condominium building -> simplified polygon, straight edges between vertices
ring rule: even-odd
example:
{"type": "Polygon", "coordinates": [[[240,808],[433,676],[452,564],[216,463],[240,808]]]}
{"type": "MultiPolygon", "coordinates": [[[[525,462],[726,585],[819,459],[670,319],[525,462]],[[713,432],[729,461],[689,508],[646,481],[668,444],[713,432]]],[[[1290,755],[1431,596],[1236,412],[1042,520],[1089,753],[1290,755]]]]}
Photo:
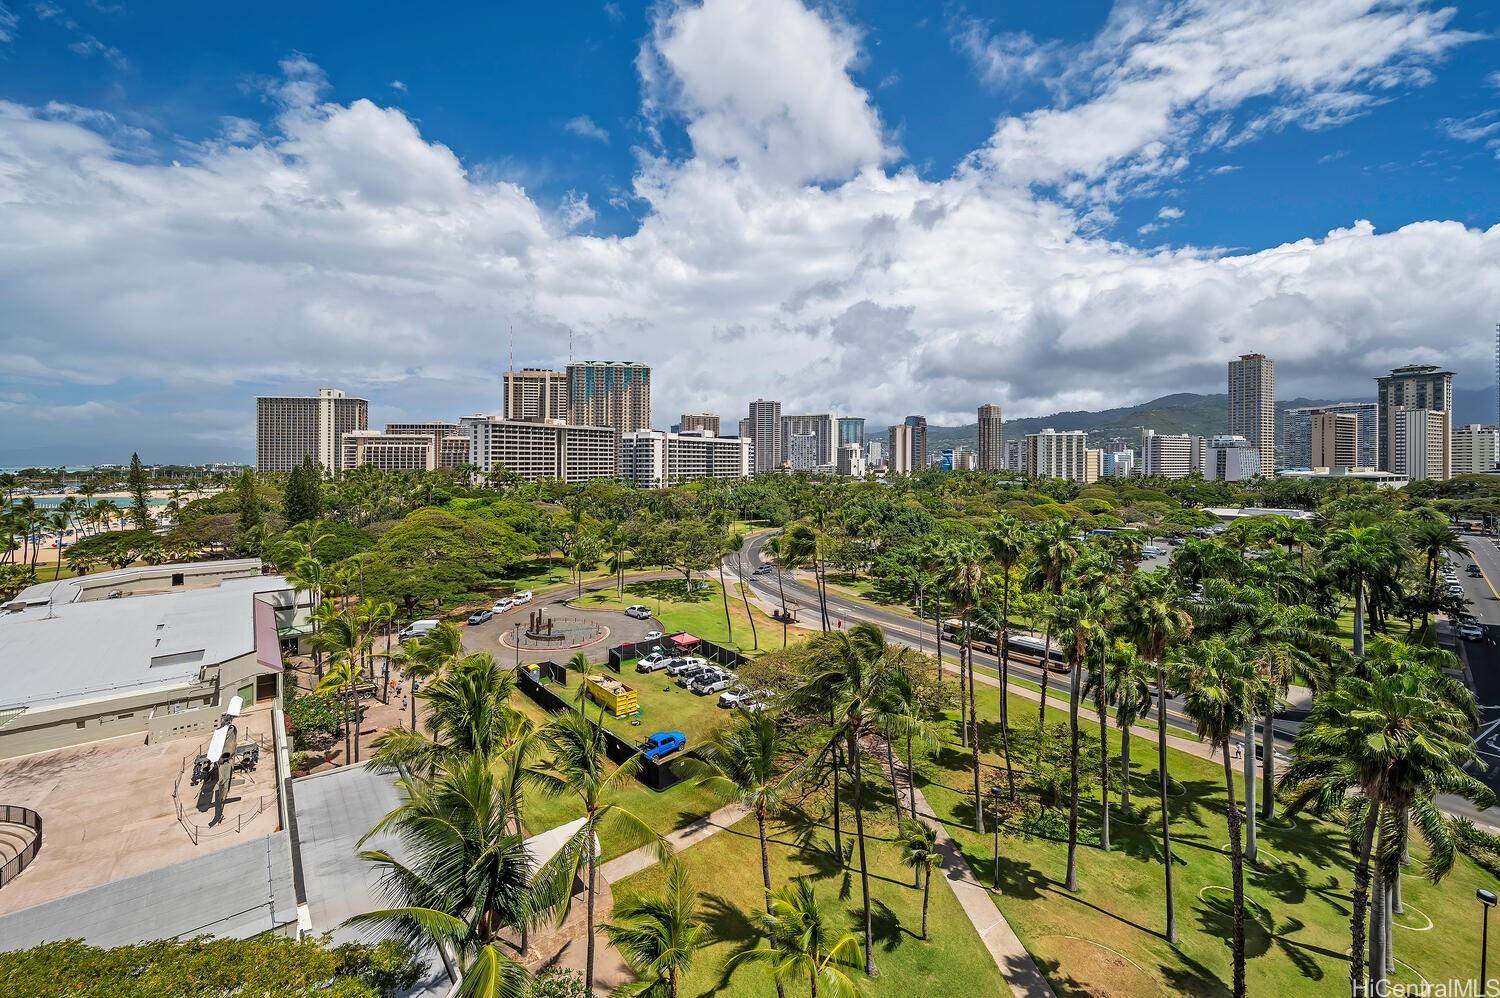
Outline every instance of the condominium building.
{"type": "Polygon", "coordinates": [[[887,469],[890,474],[908,475],[923,469],[913,462],[913,428],[903,423],[889,426],[887,436],[886,459],[887,469]]]}
{"type": "Polygon", "coordinates": [[[865,419],[861,417],[839,417],[837,421],[837,439],[840,446],[852,443],[862,446],[865,444],[865,419]]]}
{"type": "Polygon", "coordinates": [[[536,368],[524,368],[520,371],[510,370],[503,373],[503,418],[510,420],[536,421],[545,420],[566,420],[568,416],[568,376],[565,372],[536,368]]]}
{"type": "Polygon", "coordinates": [[[1494,426],[1472,424],[1460,427],[1455,427],[1452,432],[1452,471],[1453,475],[1490,473],[1500,462],[1500,431],[1494,426]]]}
{"type": "Polygon", "coordinates": [[[1261,474],[1261,451],[1243,436],[1234,434],[1214,436],[1207,446],[1203,468],[1205,477],[1216,481],[1247,481],[1261,474]]]}
{"type": "Polygon", "coordinates": [[[1004,441],[1002,469],[1014,472],[1025,472],[1025,443],[1024,439],[1004,441]]]}
{"type": "Polygon", "coordinates": [[[817,435],[809,433],[794,433],[785,438],[786,467],[791,471],[810,472],[817,470],[820,465],[818,460],[820,447],[817,435]]]}
{"type": "Polygon", "coordinates": [[[976,470],[977,462],[974,452],[966,446],[944,448],[940,454],[939,467],[944,471],[976,470]]]}
{"type": "Polygon", "coordinates": [[[1355,457],[1350,466],[1375,467],[1378,461],[1381,418],[1377,402],[1341,402],[1324,405],[1290,408],[1283,412],[1283,448],[1280,466],[1293,469],[1330,466],[1313,461],[1313,414],[1318,413],[1353,416],[1355,423],[1355,457]]]}
{"type": "Polygon", "coordinates": [[[1308,467],[1358,467],[1359,457],[1359,417],[1354,413],[1317,410],[1311,413],[1309,420],[1310,451],[1308,467]]]}
{"type": "Polygon", "coordinates": [[[622,433],[651,429],[651,370],[649,366],[631,361],[582,361],[568,364],[566,369],[568,402],[568,423],[575,425],[612,427],[622,433]]]}
{"type": "Polygon", "coordinates": [[[1093,483],[1098,481],[1102,475],[1103,455],[1103,450],[1091,448],[1085,451],[1085,466],[1084,479],[1085,483],[1093,483]]]}
{"type": "Polygon", "coordinates": [[[1391,433],[1392,466],[1389,471],[1410,481],[1429,480],[1446,480],[1452,476],[1451,429],[1451,417],[1449,411],[1403,407],[1395,410],[1391,433]]]}
{"type": "Polygon", "coordinates": [[[864,446],[866,468],[884,467],[887,463],[889,455],[888,449],[889,441],[875,440],[868,440],[864,446]]]}
{"type": "Polygon", "coordinates": [[[918,415],[909,415],[903,422],[911,431],[910,438],[910,450],[911,464],[914,471],[924,471],[929,467],[928,452],[928,425],[925,417],[918,415]]]}
{"type": "Polygon", "coordinates": [[[680,419],[679,432],[687,433],[698,431],[704,431],[713,436],[718,436],[720,432],[720,418],[717,414],[707,413],[696,413],[694,414],[683,414],[680,419]]]}
{"type": "Polygon", "coordinates": [[[1205,438],[1187,434],[1161,434],[1149,429],[1142,429],[1141,473],[1146,476],[1169,478],[1183,478],[1195,472],[1202,472],[1204,467],[1206,444],[1205,438]]]}
{"type": "Polygon", "coordinates": [[[506,420],[496,416],[479,415],[461,419],[461,425],[469,437],[471,461],[482,472],[509,471],[529,481],[560,480],[571,483],[580,483],[599,478],[612,478],[618,476],[619,454],[619,433],[613,427],[585,426],[554,421],[544,422],[506,420]]]}
{"type": "Polygon", "coordinates": [[[993,404],[985,404],[978,407],[977,416],[977,432],[978,436],[977,457],[978,471],[996,471],[1003,467],[1004,440],[1002,411],[1000,406],[993,404]]]}
{"type": "Polygon", "coordinates": [[[437,469],[438,443],[431,435],[416,433],[395,433],[372,430],[361,430],[343,434],[342,442],[342,468],[347,469],[370,466],[389,472],[412,471],[431,471],[437,469]]]}
{"type": "Polygon", "coordinates": [[[796,470],[809,470],[813,467],[833,465],[837,444],[837,424],[834,416],[830,414],[808,414],[804,415],[787,415],[782,417],[783,452],[789,461],[792,457],[791,444],[793,437],[800,435],[812,435],[815,439],[815,456],[811,467],[804,468],[793,462],[792,467],[796,470]]]}
{"type": "Polygon", "coordinates": [[[340,389],[322,388],[314,397],[288,396],[263,396],[257,398],[256,470],[261,471],[288,472],[309,457],[331,474],[342,470],[342,438],[343,434],[368,429],[368,401],[348,396],[340,389]]]}
{"type": "Polygon", "coordinates": [[[780,467],[783,461],[781,405],[778,401],[757,399],[749,404],[747,418],[741,421],[740,436],[749,436],[752,441],[756,472],[766,472],[780,467]]]}
{"type": "Polygon", "coordinates": [[[861,443],[851,441],[841,444],[838,451],[836,470],[840,476],[858,478],[864,478],[866,471],[866,464],[861,443]]]}
{"type": "Polygon", "coordinates": [[[1082,431],[1058,431],[1048,428],[1025,436],[1025,473],[1036,478],[1054,478],[1083,482],[1087,480],[1087,435],[1082,431]]]}
{"type": "Polygon", "coordinates": [[[753,473],[753,446],[750,438],[720,437],[703,429],[671,433],[653,430],[620,434],[620,476],[642,488],[660,488],[699,478],[747,478],[753,473]]]}
{"type": "Polygon", "coordinates": [[[1120,478],[1129,477],[1135,470],[1135,455],[1134,451],[1127,449],[1106,450],[1102,451],[1100,473],[1102,478],[1120,478]]]}
{"type": "Polygon", "coordinates": [[[387,423],[385,429],[386,434],[424,434],[433,438],[436,449],[436,468],[441,469],[451,469],[470,463],[469,438],[463,428],[456,422],[431,421],[415,423],[387,423]]]}
{"type": "Polygon", "coordinates": [[[1390,375],[1377,378],[1377,404],[1379,415],[1380,430],[1377,466],[1380,470],[1396,471],[1397,438],[1403,431],[1397,428],[1397,411],[1403,408],[1448,412],[1452,410],[1452,384],[1453,372],[1443,371],[1432,365],[1409,365],[1392,370],[1390,375]]]}
{"type": "Polygon", "coordinates": [[[1275,412],[1274,363],[1263,354],[1251,353],[1228,363],[1228,433],[1245,437],[1260,453],[1260,467],[1268,473],[1275,468],[1275,412]]]}

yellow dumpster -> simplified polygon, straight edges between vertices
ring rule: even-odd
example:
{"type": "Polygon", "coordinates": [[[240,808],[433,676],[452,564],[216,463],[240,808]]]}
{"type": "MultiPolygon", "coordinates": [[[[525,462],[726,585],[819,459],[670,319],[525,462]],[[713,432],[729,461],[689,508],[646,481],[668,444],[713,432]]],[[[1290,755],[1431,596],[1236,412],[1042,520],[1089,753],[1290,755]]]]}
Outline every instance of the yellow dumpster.
{"type": "Polygon", "coordinates": [[[637,691],[616,679],[602,675],[590,675],[585,678],[585,687],[590,698],[611,712],[617,718],[629,716],[637,713],[639,708],[637,691]]]}

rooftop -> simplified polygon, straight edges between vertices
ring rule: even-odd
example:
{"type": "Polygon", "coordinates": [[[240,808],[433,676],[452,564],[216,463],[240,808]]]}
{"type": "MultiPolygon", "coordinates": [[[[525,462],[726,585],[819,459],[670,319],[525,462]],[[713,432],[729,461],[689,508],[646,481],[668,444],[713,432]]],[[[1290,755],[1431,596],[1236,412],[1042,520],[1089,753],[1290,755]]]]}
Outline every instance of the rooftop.
{"type": "Polygon", "coordinates": [[[79,588],[60,583],[28,588],[0,614],[0,660],[12,665],[0,677],[0,710],[10,707],[52,708],[105,695],[172,687],[196,681],[205,666],[213,666],[255,651],[252,605],[256,594],[287,591],[290,585],[278,575],[225,579],[215,587],[133,595],[114,599],[78,600],[79,588]]]}

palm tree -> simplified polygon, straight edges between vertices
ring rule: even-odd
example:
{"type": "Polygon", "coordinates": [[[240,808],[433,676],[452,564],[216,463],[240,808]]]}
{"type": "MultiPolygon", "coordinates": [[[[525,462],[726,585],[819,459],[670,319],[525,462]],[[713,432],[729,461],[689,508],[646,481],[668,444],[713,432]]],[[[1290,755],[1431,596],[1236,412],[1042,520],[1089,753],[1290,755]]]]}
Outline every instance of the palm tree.
{"type": "MultiPolygon", "coordinates": [[[[1408,542],[1424,559],[1424,582],[1429,590],[1436,590],[1441,561],[1446,554],[1465,554],[1468,549],[1456,529],[1444,519],[1423,519],[1408,531],[1408,542]]],[[[1424,603],[1422,617],[1422,629],[1425,633],[1429,618],[1430,606],[1424,603]]]]}
{"type": "Polygon", "coordinates": [[[752,919],[771,943],[770,948],[757,948],[739,953],[730,960],[728,967],[751,961],[769,963],[773,978],[780,982],[804,978],[809,982],[811,998],[818,998],[820,983],[828,998],[857,998],[861,993],[858,983],[845,969],[858,966],[853,954],[859,947],[859,938],[851,931],[836,935],[832,927],[823,917],[817,903],[814,889],[809,879],[798,877],[790,884],[771,893],[767,913],[753,912],[752,919]]]}
{"type": "Polygon", "coordinates": [[[498,666],[488,652],[477,652],[461,658],[415,694],[427,705],[425,725],[430,735],[400,727],[385,731],[374,741],[374,768],[390,771],[429,773],[446,757],[474,753],[493,757],[529,731],[528,721],[509,703],[516,684],[516,673],[498,666]]]}
{"type": "Polygon", "coordinates": [[[864,921],[865,969],[868,976],[876,976],[873,943],[873,922],[869,888],[869,871],[864,823],[864,805],[861,740],[888,731],[895,722],[888,709],[891,672],[905,667],[910,650],[886,644],[884,632],[876,625],[863,622],[848,630],[837,630],[818,635],[809,642],[809,673],[788,700],[792,705],[815,715],[827,709],[832,719],[832,730],[820,753],[808,764],[818,764],[842,746],[853,784],[851,801],[855,820],[864,921]]]}
{"type": "MultiPolygon", "coordinates": [[[[1044,525],[1034,536],[1031,556],[1032,571],[1041,591],[1055,601],[1060,594],[1067,570],[1079,556],[1071,525],[1060,521],[1053,521],[1044,525]]],[[[1051,645],[1053,634],[1052,615],[1048,614],[1046,619],[1038,732],[1038,761],[1045,738],[1045,718],[1050,675],[1051,645]]]]}
{"type": "Polygon", "coordinates": [[[583,812],[584,824],[538,875],[539,883],[570,885],[586,870],[587,939],[585,985],[592,990],[595,958],[594,922],[599,851],[598,836],[601,830],[614,831],[632,845],[655,844],[663,861],[670,852],[667,842],[639,817],[611,799],[638,770],[640,755],[611,771],[605,762],[605,729],[590,722],[581,714],[569,711],[556,715],[543,730],[543,738],[552,758],[549,771],[537,774],[537,786],[550,795],[571,797],[583,812]]]}
{"type": "MultiPolygon", "coordinates": [[[[1091,590],[1080,588],[1063,593],[1055,607],[1055,626],[1066,656],[1071,675],[1069,706],[1071,776],[1067,859],[1065,885],[1068,891],[1077,891],[1076,862],[1078,827],[1080,771],[1080,738],[1079,715],[1082,675],[1091,650],[1103,632],[1104,604],[1091,590]]],[[[1106,830],[1108,818],[1108,803],[1106,798],[1103,814],[1106,830]]]]}
{"type": "Polygon", "coordinates": [[[699,896],[682,864],[674,860],[670,865],[665,893],[661,895],[631,895],[615,902],[613,920],[603,926],[605,933],[638,978],[636,982],[619,987],[612,994],[618,998],[635,998],[639,996],[678,998],[680,977],[685,974],[706,938],[699,911],[699,896]]]}
{"type": "Polygon", "coordinates": [[[524,993],[525,969],[500,949],[504,930],[528,926],[562,903],[553,883],[533,883],[533,865],[523,838],[513,828],[514,801],[505,794],[506,781],[493,760],[479,753],[448,759],[432,777],[401,776],[396,783],[401,802],[361,839],[361,844],[386,831],[398,837],[407,862],[384,850],[362,850],[360,857],[383,870],[378,888],[390,907],[355,916],[348,924],[372,924],[392,931],[407,944],[433,942],[447,964],[455,952],[463,968],[459,995],[493,995],[518,998],[524,993]]]}
{"type": "Polygon", "coordinates": [[[1165,921],[1167,941],[1175,945],[1177,938],[1173,882],[1169,800],[1169,783],[1166,723],[1168,687],[1165,660],[1168,651],[1192,632],[1192,618],[1183,606],[1180,594],[1167,573],[1136,573],[1131,579],[1122,603],[1125,630],[1131,637],[1142,658],[1155,667],[1157,703],[1157,768],[1164,870],[1165,921]]]}
{"type": "Polygon", "coordinates": [[[1184,710],[1194,721],[1200,736],[1221,753],[1226,789],[1226,817],[1229,829],[1232,888],[1233,995],[1237,998],[1245,996],[1244,880],[1240,817],[1228,744],[1236,729],[1252,722],[1256,706],[1268,697],[1267,684],[1231,644],[1219,638],[1209,638],[1184,648],[1172,661],[1178,688],[1183,691],[1184,710]]]}
{"type": "Polygon", "coordinates": [[[420,638],[409,640],[403,644],[401,655],[404,677],[411,681],[411,729],[416,732],[417,682],[438,674],[449,665],[459,660],[464,654],[461,632],[452,624],[443,622],[420,638]]]}
{"type": "MultiPolygon", "coordinates": [[[[740,713],[729,726],[716,728],[703,755],[707,771],[697,782],[723,798],[737,800],[756,816],[759,841],[763,888],[766,893],[769,914],[771,885],[767,825],[768,815],[779,806],[785,781],[781,768],[781,758],[786,748],[778,722],[766,711],[753,713],[740,713]]],[[[778,995],[782,994],[782,985],[777,981],[778,995]]]]}
{"type": "Polygon", "coordinates": [[[1134,643],[1124,638],[1116,638],[1109,647],[1109,667],[1102,675],[1106,690],[1105,702],[1114,706],[1120,739],[1121,784],[1119,812],[1128,818],[1131,814],[1130,797],[1133,726],[1149,711],[1152,701],[1154,665],[1140,655],[1134,643]]]}
{"type": "Polygon", "coordinates": [[[1494,805],[1494,794],[1466,770],[1480,761],[1470,734],[1478,713],[1473,699],[1462,683],[1448,678],[1424,651],[1379,638],[1359,668],[1314,697],[1313,710],[1295,740],[1295,758],[1285,774],[1282,791],[1289,815],[1305,807],[1318,814],[1347,813],[1356,855],[1351,920],[1350,992],[1357,996],[1373,992],[1385,974],[1387,908],[1382,886],[1398,869],[1405,847],[1408,811],[1423,834],[1438,845],[1429,855],[1427,876],[1434,881],[1446,873],[1453,860],[1452,844],[1443,842],[1448,827],[1432,801],[1438,792],[1462,795],[1483,809],[1494,805]],[[1370,951],[1382,957],[1371,960],[1369,984],[1365,979],[1365,924],[1371,888],[1371,863],[1375,865],[1375,898],[1370,951]]]}
{"type": "Polygon", "coordinates": [[[1362,658],[1365,653],[1365,618],[1370,585],[1388,572],[1397,559],[1396,543],[1385,527],[1365,526],[1350,526],[1335,530],[1329,536],[1324,549],[1325,562],[1330,571],[1352,591],[1355,600],[1354,655],[1362,658]]]}
{"type": "Polygon", "coordinates": [[[726,553],[733,556],[735,563],[735,573],[738,580],[737,584],[747,617],[750,623],[752,634],[753,648],[758,651],[758,636],[754,614],[748,599],[749,586],[744,582],[742,555],[745,541],[743,532],[733,529],[727,534],[725,542],[726,553]]]}
{"type": "Polygon", "coordinates": [[[349,719],[345,726],[346,749],[345,762],[358,762],[359,751],[358,732],[360,724],[360,712],[358,690],[363,671],[361,661],[371,641],[359,617],[351,611],[337,611],[323,614],[323,626],[313,637],[314,646],[331,655],[330,669],[318,684],[318,691],[343,690],[348,699],[349,719]]]}
{"type": "Polygon", "coordinates": [[[903,864],[913,869],[915,880],[922,885],[923,895],[921,939],[926,940],[928,936],[928,908],[932,870],[942,866],[942,857],[936,846],[936,834],[934,830],[920,821],[903,822],[901,827],[900,840],[903,864]]]}
{"type": "Polygon", "coordinates": [[[1015,797],[1014,777],[1009,743],[1008,708],[1009,670],[1008,647],[1012,577],[1013,571],[1021,562],[1026,550],[1028,541],[1019,523],[1014,518],[1004,515],[995,518],[986,538],[991,558],[999,569],[1002,593],[1000,628],[1000,677],[999,710],[1002,749],[1005,759],[1007,782],[1011,798],[1015,797]]]}
{"type": "Polygon", "coordinates": [[[980,751],[974,693],[973,650],[971,628],[974,610],[988,590],[990,581],[980,548],[973,543],[955,546],[953,560],[949,563],[948,586],[955,607],[961,614],[964,644],[960,675],[960,698],[965,696],[964,673],[967,669],[967,706],[961,703],[960,719],[963,732],[961,742],[971,748],[971,763],[975,805],[975,832],[984,833],[984,808],[981,790],[980,751]]]}

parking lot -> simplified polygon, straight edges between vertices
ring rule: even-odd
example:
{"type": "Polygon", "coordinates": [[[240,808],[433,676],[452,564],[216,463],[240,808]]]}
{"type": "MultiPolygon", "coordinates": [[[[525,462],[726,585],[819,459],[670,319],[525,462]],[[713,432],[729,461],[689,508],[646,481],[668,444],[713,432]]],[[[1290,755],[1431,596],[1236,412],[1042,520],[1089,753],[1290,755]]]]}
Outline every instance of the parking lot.
{"type": "MultiPolygon", "coordinates": [[[[714,729],[727,721],[731,711],[717,707],[719,694],[698,695],[678,684],[678,680],[664,672],[638,673],[633,660],[626,660],[619,675],[604,671],[637,691],[640,713],[636,718],[615,718],[605,713],[605,724],[617,734],[633,742],[639,742],[648,735],[661,731],[680,731],[687,737],[686,750],[698,748],[706,742],[714,729]]],[[[597,705],[590,704],[589,711],[597,714],[597,705]]]]}

